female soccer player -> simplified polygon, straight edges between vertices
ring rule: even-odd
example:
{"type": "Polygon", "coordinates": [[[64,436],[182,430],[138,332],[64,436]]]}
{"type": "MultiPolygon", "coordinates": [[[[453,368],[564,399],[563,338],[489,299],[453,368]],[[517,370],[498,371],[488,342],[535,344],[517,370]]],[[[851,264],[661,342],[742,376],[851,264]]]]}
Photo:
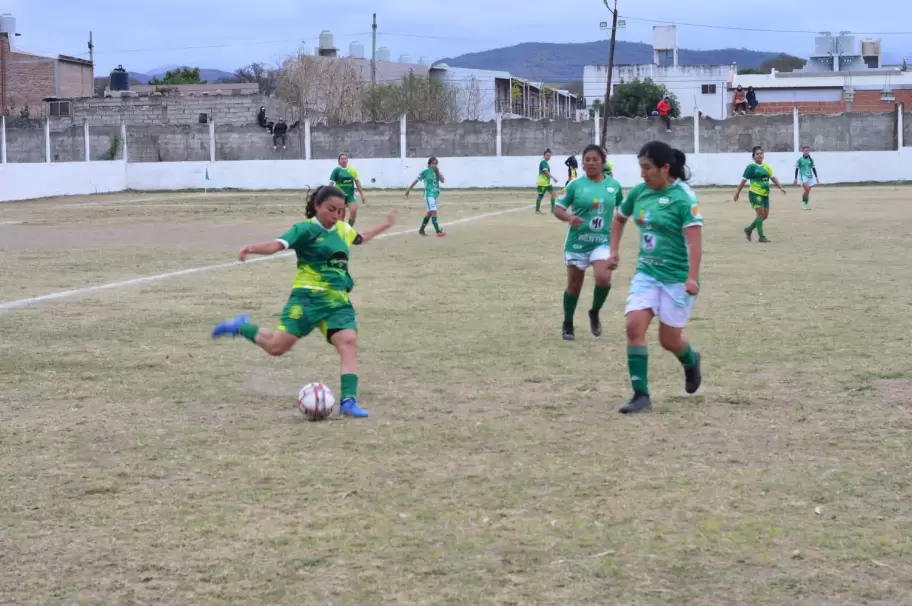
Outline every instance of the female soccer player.
{"type": "Polygon", "coordinates": [[[552,156],[551,150],[547,149],[544,153],[544,158],[539,165],[539,170],[537,186],[536,214],[542,214],[540,209],[542,200],[546,193],[550,194],[551,198],[551,210],[553,214],[556,197],[556,194],[552,186],[552,182],[556,183],[559,181],[551,174],[549,162],[552,156]]]}
{"type": "Polygon", "coordinates": [[[353,167],[349,165],[349,156],[345,153],[341,153],[338,159],[338,165],[332,172],[330,176],[330,185],[336,187],[345,194],[345,200],[346,208],[350,209],[350,214],[349,225],[354,226],[356,219],[358,207],[356,198],[354,193],[356,188],[361,198],[362,202],[366,204],[366,200],[359,177],[358,173],[353,167]]]}
{"type": "Polygon", "coordinates": [[[615,214],[611,231],[609,268],[616,269],[619,263],[620,244],[626,222],[631,216],[641,231],[638,261],[626,305],[628,367],[634,394],[632,399],[620,407],[619,412],[626,414],[649,410],[652,406],[648,386],[648,352],[645,335],[654,316],[659,317],[659,340],[662,347],[675,355],[684,367],[686,393],[692,394],[698,390],[702,381],[700,354],[693,350],[683,333],[699,290],[699,275],[702,257],[702,220],[696,195],[686,183],[687,173],[685,154],[660,141],[652,141],[642,148],[638,156],[644,182],[631,190],[615,214]]]}
{"type": "Polygon", "coordinates": [[[802,201],[804,210],[809,210],[809,198],[811,190],[815,183],[819,185],[819,178],[814,161],[810,155],[810,147],[806,145],[803,149],[803,154],[798,160],[796,164],[794,185],[801,183],[803,190],[803,194],[802,201]]]}
{"type": "Polygon", "coordinates": [[[765,237],[763,225],[769,214],[770,203],[769,198],[770,191],[769,182],[771,181],[785,194],[787,193],[773,173],[773,169],[764,162],[764,150],[759,145],[753,148],[753,161],[745,170],[741,181],[733,198],[736,203],[739,199],[740,194],[746,183],[750,180],[749,200],[756,213],[756,219],[748,226],[744,228],[745,235],[750,242],[753,231],[756,227],[760,243],[769,243],[770,241],[765,237]]]}
{"type": "Polygon", "coordinates": [[[360,233],[343,221],[346,194],[333,186],[322,186],[308,197],[305,214],[308,220],[294,225],[287,233],[272,241],[246,245],[240,250],[239,258],[243,263],[249,255],[272,255],[286,249],[294,250],[297,256],[297,272],[288,301],[283,310],[277,330],[270,330],[251,323],[247,314],[241,314],[218,324],[212,331],[213,338],[241,335],[274,357],[285,354],[301,339],[317,328],[339,352],[341,371],[341,414],[353,417],[367,417],[369,413],[358,406],[357,345],[357,326],[354,309],[348,294],[355,284],[348,270],[349,247],[366,243],[394,225],[397,213],[394,209],[390,211],[385,223],[360,233]]]}
{"type": "Polygon", "coordinates": [[[617,206],[621,203],[623,196],[621,184],[612,178],[602,174],[606,159],[604,150],[600,146],[590,145],[584,150],[583,157],[584,176],[572,181],[567,187],[565,193],[556,203],[554,214],[559,220],[571,224],[565,240],[564,254],[568,280],[563,299],[564,315],[562,334],[564,340],[575,340],[573,318],[588,267],[593,267],[596,285],[594,290],[593,305],[589,312],[591,333],[597,337],[601,336],[602,330],[599,313],[610,291],[612,273],[608,263],[611,253],[609,246],[611,219],[617,206]]]}
{"type": "Polygon", "coordinates": [[[417,185],[419,181],[423,181],[425,189],[424,199],[427,211],[418,233],[422,236],[426,236],[425,229],[429,221],[431,221],[436,232],[437,237],[444,237],[446,235],[439,226],[437,215],[437,206],[440,193],[439,184],[446,182],[438,166],[438,159],[432,156],[428,161],[428,167],[420,173],[408,188],[405,193],[405,197],[408,197],[411,190],[417,185]]]}

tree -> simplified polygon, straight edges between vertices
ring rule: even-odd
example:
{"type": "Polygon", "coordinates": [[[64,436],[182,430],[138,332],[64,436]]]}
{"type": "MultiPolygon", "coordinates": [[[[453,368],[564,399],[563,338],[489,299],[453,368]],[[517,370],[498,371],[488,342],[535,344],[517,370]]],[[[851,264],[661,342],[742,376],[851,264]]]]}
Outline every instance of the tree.
{"type": "Polygon", "coordinates": [[[233,78],[225,80],[240,83],[257,83],[261,94],[267,95],[271,95],[278,87],[281,76],[280,70],[276,69],[272,69],[261,63],[254,63],[235,71],[233,78]]]}
{"type": "Polygon", "coordinates": [[[338,61],[317,56],[310,56],[301,52],[296,56],[290,57],[284,61],[281,68],[277,90],[277,94],[280,99],[301,109],[301,119],[309,119],[316,123],[335,124],[344,124],[359,121],[364,117],[361,104],[365,86],[360,70],[348,61],[338,61]]]}
{"type": "Polygon", "coordinates": [[[670,97],[671,106],[670,117],[680,117],[680,104],[674,95],[669,93],[665,86],[654,82],[649,77],[644,80],[636,79],[630,82],[619,84],[614,87],[614,93],[612,97],[612,115],[631,118],[648,116],[656,109],[657,103],[666,96],[670,97]]]}
{"type": "Polygon", "coordinates": [[[185,67],[174,70],[167,71],[163,79],[153,78],[149,80],[149,85],[170,85],[195,84],[207,84],[200,79],[200,67],[191,68],[185,67]]]}
{"type": "Polygon", "coordinates": [[[764,60],[758,68],[747,68],[739,70],[739,74],[769,74],[774,69],[779,72],[790,72],[801,69],[806,65],[807,61],[801,58],[783,53],[781,53],[773,57],[764,60]]]}
{"type": "MultiPolygon", "coordinates": [[[[411,121],[442,122],[460,120],[460,91],[445,82],[427,76],[407,75],[398,83],[380,84],[365,92],[363,101],[365,114],[378,121],[395,121],[404,114],[411,121]]],[[[463,92],[462,95],[468,98],[470,94],[463,92]]],[[[480,99],[477,107],[480,114],[480,99]]],[[[472,109],[467,107],[466,113],[472,109]]]]}

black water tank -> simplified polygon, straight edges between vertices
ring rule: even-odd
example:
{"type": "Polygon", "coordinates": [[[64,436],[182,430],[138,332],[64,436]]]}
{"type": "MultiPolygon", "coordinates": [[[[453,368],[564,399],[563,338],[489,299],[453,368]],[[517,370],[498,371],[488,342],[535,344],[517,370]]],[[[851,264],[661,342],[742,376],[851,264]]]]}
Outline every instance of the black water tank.
{"type": "Polygon", "coordinates": [[[116,69],[112,70],[110,77],[110,90],[115,91],[127,91],[130,89],[129,74],[120,64],[116,69]]]}

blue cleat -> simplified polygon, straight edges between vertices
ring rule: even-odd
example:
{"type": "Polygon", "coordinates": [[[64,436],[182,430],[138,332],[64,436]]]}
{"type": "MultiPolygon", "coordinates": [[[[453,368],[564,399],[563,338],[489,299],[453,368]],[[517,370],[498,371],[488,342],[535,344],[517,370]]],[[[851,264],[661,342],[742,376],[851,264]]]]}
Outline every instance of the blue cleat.
{"type": "Polygon", "coordinates": [[[249,316],[246,314],[241,314],[233,318],[224,321],[218,324],[212,331],[212,338],[217,338],[228,335],[237,336],[242,325],[249,322],[249,316]]]}
{"type": "Polygon", "coordinates": [[[340,412],[343,416],[347,416],[355,418],[365,418],[369,416],[368,411],[361,409],[357,403],[357,399],[349,397],[343,400],[340,407],[340,412]]]}

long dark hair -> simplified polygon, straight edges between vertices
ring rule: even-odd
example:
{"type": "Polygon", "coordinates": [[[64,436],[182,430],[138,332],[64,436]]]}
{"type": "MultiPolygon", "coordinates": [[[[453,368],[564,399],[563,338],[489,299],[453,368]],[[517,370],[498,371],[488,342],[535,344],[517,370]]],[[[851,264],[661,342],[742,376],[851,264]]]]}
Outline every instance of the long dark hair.
{"type": "Polygon", "coordinates": [[[315,217],[317,207],[322,205],[329,197],[337,197],[344,200],[345,194],[337,188],[332,186],[326,185],[318,188],[308,195],[305,210],[305,217],[309,219],[315,217]]]}
{"type": "Polygon", "coordinates": [[[672,147],[666,143],[661,141],[651,141],[643,146],[638,155],[638,158],[646,157],[657,167],[669,166],[669,176],[686,182],[690,177],[690,172],[686,164],[686,157],[685,153],[672,147]]]}

